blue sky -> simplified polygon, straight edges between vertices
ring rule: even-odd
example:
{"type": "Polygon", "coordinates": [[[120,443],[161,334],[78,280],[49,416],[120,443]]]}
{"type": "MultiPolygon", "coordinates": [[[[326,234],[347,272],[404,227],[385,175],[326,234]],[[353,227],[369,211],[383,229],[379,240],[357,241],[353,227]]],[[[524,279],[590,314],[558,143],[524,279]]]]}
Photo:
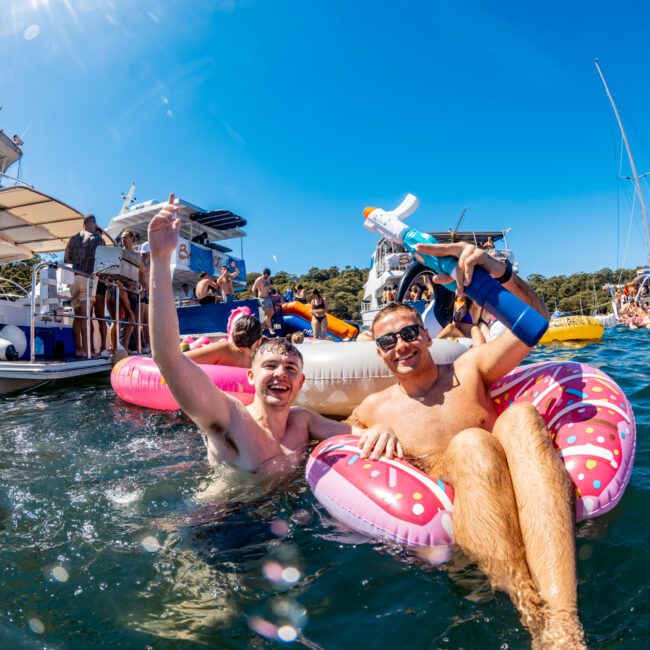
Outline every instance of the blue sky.
{"type": "Polygon", "coordinates": [[[120,193],[136,180],[138,200],[163,199],[169,191],[207,209],[227,208],[249,221],[244,249],[249,270],[271,269],[302,273],[312,266],[367,266],[376,238],[361,226],[364,205],[395,206],[408,191],[420,197],[421,207],[409,221],[424,230],[451,229],[466,205],[465,229],[513,228],[508,241],[519,257],[521,273],[551,275],[646,263],[640,221],[630,222],[629,181],[618,182],[620,141],[592,58],[598,56],[623,115],[640,173],[650,170],[649,140],[650,90],[644,71],[648,58],[650,6],[641,0],[527,3],[509,1],[406,2],[315,0],[3,0],[0,21],[0,127],[25,136],[22,179],[84,211],[94,211],[103,226],[120,210],[120,193]]]}

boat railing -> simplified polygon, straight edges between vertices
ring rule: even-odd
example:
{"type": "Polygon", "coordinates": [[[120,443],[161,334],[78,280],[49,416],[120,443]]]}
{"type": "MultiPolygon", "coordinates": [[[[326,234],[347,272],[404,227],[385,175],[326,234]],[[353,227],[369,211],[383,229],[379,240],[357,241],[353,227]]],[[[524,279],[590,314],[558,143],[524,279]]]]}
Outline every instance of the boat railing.
{"type": "MultiPolygon", "coordinates": [[[[95,272],[90,274],[77,270],[61,262],[55,261],[40,263],[34,267],[31,280],[30,336],[30,362],[35,363],[35,355],[36,321],[37,317],[55,317],[59,315],[54,309],[51,313],[43,312],[43,304],[36,310],[36,295],[37,281],[43,269],[60,269],[85,278],[86,282],[85,298],[86,302],[86,315],[72,314],[65,313],[66,318],[85,320],[86,334],[86,359],[92,359],[92,341],[91,332],[93,320],[100,321],[114,325],[116,330],[115,349],[120,347],[120,325],[134,325],[137,329],[137,350],[140,355],[142,351],[141,291],[130,291],[122,286],[122,282],[109,280],[106,275],[102,275],[101,279],[107,286],[115,288],[115,317],[111,318],[92,316],[90,308],[91,300],[90,295],[91,281],[97,282],[99,273],[95,272]],[[133,321],[120,320],[120,290],[136,294],[138,299],[137,320],[133,321]]],[[[119,263],[102,269],[103,272],[119,263]]]]}
{"type": "Polygon", "coordinates": [[[20,284],[8,278],[0,277],[0,300],[7,300],[12,301],[28,297],[28,291],[20,284]],[[17,291],[17,293],[11,292],[5,285],[11,285],[11,291],[17,291]]]}

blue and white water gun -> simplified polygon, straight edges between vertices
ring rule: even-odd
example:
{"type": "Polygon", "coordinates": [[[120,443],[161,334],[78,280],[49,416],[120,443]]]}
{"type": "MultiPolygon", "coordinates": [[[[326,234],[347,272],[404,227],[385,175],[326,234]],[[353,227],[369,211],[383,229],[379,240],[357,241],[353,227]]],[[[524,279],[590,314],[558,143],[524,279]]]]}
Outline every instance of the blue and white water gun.
{"type": "MultiPolygon", "coordinates": [[[[547,319],[503,287],[501,283],[479,267],[475,267],[471,283],[464,288],[464,292],[476,303],[487,310],[512,331],[514,335],[529,347],[535,346],[548,328],[547,319]]],[[[420,206],[417,197],[409,193],[396,210],[388,211],[378,208],[369,207],[364,210],[365,221],[363,226],[388,240],[402,244],[418,261],[432,269],[437,274],[444,274],[456,279],[457,257],[437,257],[416,252],[416,244],[439,244],[438,240],[431,235],[410,227],[402,222],[420,206]]],[[[453,281],[444,285],[452,291],[456,291],[458,285],[453,281]]]]}

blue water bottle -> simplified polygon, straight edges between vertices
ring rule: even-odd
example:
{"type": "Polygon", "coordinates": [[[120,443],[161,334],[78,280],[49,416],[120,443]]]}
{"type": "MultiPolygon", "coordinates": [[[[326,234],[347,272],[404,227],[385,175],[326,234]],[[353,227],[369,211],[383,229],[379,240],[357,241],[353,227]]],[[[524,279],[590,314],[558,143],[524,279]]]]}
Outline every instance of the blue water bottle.
{"type": "MultiPolygon", "coordinates": [[[[535,346],[548,328],[547,319],[510,292],[481,268],[475,266],[472,281],[463,289],[468,297],[491,313],[509,329],[518,338],[529,347],[535,346]]],[[[389,212],[376,208],[366,208],[364,214],[366,218],[365,225],[368,229],[378,233],[386,239],[402,244],[406,250],[412,252],[417,260],[434,270],[436,274],[444,274],[455,277],[457,259],[453,257],[437,257],[420,253],[415,250],[417,244],[436,244],[440,242],[432,236],[405,225],[401,222],[418,207],[418,200],[414,195],[408,194],[404,201],[394,210],[389,212]]],[[[457,289],[456,281],[444,285],[453,292],[457,289]]]]}

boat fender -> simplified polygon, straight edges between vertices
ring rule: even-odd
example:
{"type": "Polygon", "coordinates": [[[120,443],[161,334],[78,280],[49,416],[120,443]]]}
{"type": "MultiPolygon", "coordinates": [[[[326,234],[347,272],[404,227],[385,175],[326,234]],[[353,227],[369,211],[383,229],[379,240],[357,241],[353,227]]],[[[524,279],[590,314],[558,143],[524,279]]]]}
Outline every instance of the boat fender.
{"type": "MultiPolygon", "coordinates": [[[[27,346],[27,340],[24,332],[18,327],[14,325],[5,325],[4,327],[0,327],[0,338],[6,341],[15,348],[17,354],[17,358],[22,358],[26,352],[27,346]]],[[[8,357],[5,358],[12,360],[8,357]]]]}

